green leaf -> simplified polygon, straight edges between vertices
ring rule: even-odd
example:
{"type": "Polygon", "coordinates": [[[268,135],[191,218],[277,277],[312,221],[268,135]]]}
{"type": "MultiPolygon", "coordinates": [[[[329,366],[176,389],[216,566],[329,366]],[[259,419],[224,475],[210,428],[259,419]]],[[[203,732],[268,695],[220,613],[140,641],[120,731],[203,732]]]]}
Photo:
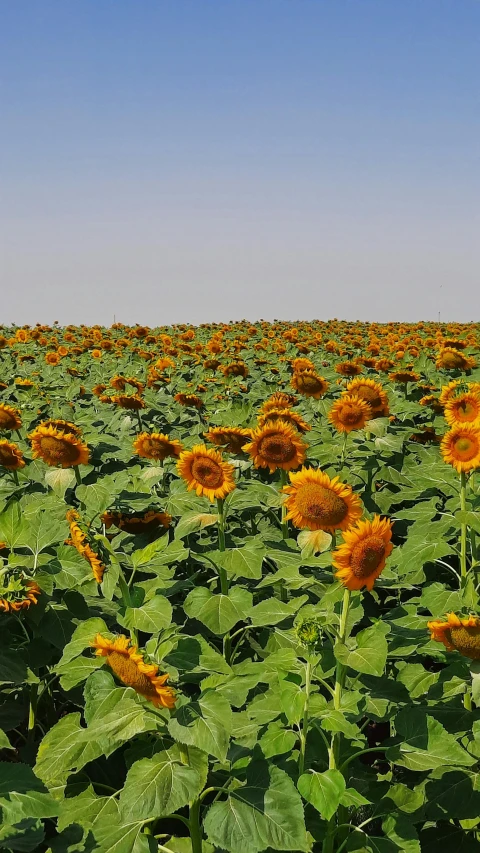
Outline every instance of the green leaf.
{"type": "Polygon", "coordinates": [[[0,539],[6,542],[9,548],[13,548],[17,543],[21,537],[23,524],[22,515],[20,504],[16,501],[11,501],[0,515],[0,539]]]}
{"type": "Polygon", "coordinates": [[[377,622],[376,624],[360,632],[356,637],[357,649],[349,650],[347,646],[338,644],[335,650],[335,657],[343,664],[358,672],[370,675],[381,676],[385,667],[388,648],[386,636],[390,629],[385,623],[377,622]]]}
{"type": "Polygon", "coordinates": [[[420,708],[411,707],[403,709],[397,714],[395,723],[397,733],[403,737],[403,741],[399,744],[388,748],[386,755],[388,760],[412,770],[421,771],[438,768],[449,765],[472,766],[477,759],[467,753],[458,742],[454,735],[447,732],[440,722],[428,715],[420,708]]]}
{"type": "Polygon", "coordinates": [[[14,825],[26,818],[56,817],[59,812],[59,804],[48,791],[44,784],[36,776],[29,765],[0,762],[0,806],[3,812],[3,816],[6,822],[14,825]]]}
{"type": "Polygon", "coordinates": [[[273,597],[262,601],[253,608],[249,615],[253,626],[258,627],[277,624],[294,615],[297,611],[305,602],[307,598],[305,595],[295,599],[291,599],[287,604],[278,599],[273,597]]]}
{"type": "Polygon", "coordinates": [[[294,747],[297,740],[297,734],[290,729],[286,729],[278,723],[274,722],[268,726],[267,730],[262,736],[259,741],[262,752],[265,758],[269,758],[291,752],[294,747]]]}
{"type": "Polygon", "coordinates": [[[175,539],[181,539],[189,535],[190,533],[204,529],[207,527],[217,523],[219,517],[218,514],[212,513],[204,513],[194,510],[184,514],[180,519],[175,528],[175,539]]]}
{"type": "Polygon", "coordinates": [[[156,595],[140,607],[131,607],[127,608],[124,616],[119,618],[120,624],[130,629],[135,628],[149,634],[154,634],[169,627],[171,623],[172,613],[172,607],[169,601],[165,596],[160,595],[156,595]]]}
{"type": "Polygon", "coordinates": [[[117,824],[110,821],[107,821],[95,827],[94,834],[95,841],[97,842],[94,849],[96,853],[155,853],[158,848],[157,843],[153,837],[145,835],[142,831],[144,824],[138,821],[126,824],[117,824]]]}
{"type": "Polygon", "coordinates": [[[317,809],[323,819],[328,821],[336,812],[346,789],[346,785],[344,777],[340,771],[333,769],[320,773],[313,771],[303,774],[298,780],[297,787],[303,797],[317,809]]]}
{"type": "Polygon", "coordinates": [[[85,649],[90,647],[93,640],[97,633],[109,632],[103,619],[97,617],[93,617],[81,623],[75,630],[70,641],[64,647],[62,656],[58,665],[63,665],[71,661],[82,653],[85,649]]]}
{"type": "Polygon", "coordinates": [[[0,827],[0,847],[2,850],[15,851],[15,853],[32,853],[39,850],[45,836],[44,828],[40,820],[31,818],[27,818],[18,822],[14,825],[3,823],[0,827]]]}
{"type": "Polygon", "coordinates": [[[206,587],[199,587],[191,591],[185,600],[184,605],[185,613],[191,618],[195,618],[204,624],[213,634],[222,635],[228,632],[237,622],[245,620],[246,614],[252,607],[252,594],[236,585],[227,595],[221,594],[214,595],[206,587]]]}
{"type": "Polygon", "coordinates": [[[103,512],[110,506],[111,500],[111,492],[101,481],[93,484],[87,485],[82,484],[76,487],[76,497],[86,506],[88,514],[99,514],[103,512]]]}
{"type": "Polygon", "coordinates": [[[295,851],[305,851],[309,848],[306,835],[301,799],[292,781],[287,774],[275,766],[262,762],[252,762],[247,769],[247,781],[246,786],[234,789],[225,801],[215,803],[210,807],[204,820],[204,828],[208,838],[213,845],[232,853],[258,853],[268,847],[274,850],[295,851]]]}
{"type": "Polygon", "coordinates": [[[234,577],[240,577],[252,579],[260,579],[262,575],[262,567],[263,559],[266,553],[266,549],[261,537],[260,536],[247,540],[246,544],[239,548],[230,548],[224,552],[216,551],[212,558],[215,563],[225,569],[226,572],[234,577]]]}
{"type": "Polygon", "coordinates": [[[63,469],[51,468],[46,471],[45,476],[45,483],[53,490],[55,494],[63,498],[64,495],[67,489],[72,487],[75,482],[75,472],[71,469],[63,469]]]}
{"type": "Polygon", "coordinates": [[[0,729],[0,749],[13,749],[13,748],[10,743],[9,739],[3,729],[0,729]]]}
{"type": "Polygon", "coordinates": [[[88,678],[91,673],[103,666],[105,660],[101,657],[87,657],[80,655],[73,660],[65,663],[59,663],[55,669],[56,674],[60,676],[60,685],[67,692],[88,678]]]}
{"type": "Polygon", "coordinates": [[[134,818],[138,820],[168,816],[184,806],[199,794],[205,783],[208,764],[205,753],[188,747],[188,765],[183,762],[179,746],[175,746],[170,749],[156,754],[150,759],[146,758],[135,762],[130,769],[119,801],[121,818],[127,822],[134,818]]]}
{"type": "Polygon", "coordinates": [[[170,733],[174,739],[189,746],[194,746],[216,757],[221,761],[225,760],[229,744],[229,736],[232,730],[232,715],[230,705],[224,697],[212,691],[208,691],[196,701],[181,706],[173,717],[169,720],[168,727],[170,733]]]}

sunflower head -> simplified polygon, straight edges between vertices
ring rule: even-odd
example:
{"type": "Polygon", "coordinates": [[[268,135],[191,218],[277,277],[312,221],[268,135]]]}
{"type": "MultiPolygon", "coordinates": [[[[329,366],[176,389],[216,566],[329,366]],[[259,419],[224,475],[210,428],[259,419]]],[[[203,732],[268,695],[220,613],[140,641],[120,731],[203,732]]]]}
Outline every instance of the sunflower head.
{"type": "Polygon", "coordinates": [[[156,531],[162,526],[165,530],[171,525],[172,518],[169,514],[150,509],[142,513],[137,513],[113,511],[102,513],[101,520],[108,530],[112,525],[123,531],[132,534],[141,534],[150,533],[156,531]]]}
{"type": "Polygon", "coordinates": [[[259,415],[258,422],[260,428],[269,422],[280,419],[292,425],[298,432],[303,433],[311,430],[311,426],[303,419],[299,413],[286,407],[287,408],[271,408],[266,413],[259,415]]]}
{"type": "Polygon", "coordinates": [[[272,474],[278,468],[288,471],[297,468],[305,459],[307,446],[300,436],[297,430],[289,423],[282,419],[269,421],[264,425],[252,431],[252,441],[244,446],[244,450],[250,455],[256,468],[268,468],[272,474]]]}
{"type": "Polygon", "coordinates": [[[328,382],[322,377],[312,370],[305,370],[293,374],[291,382],[296,391],[304,396],[319,399],[325,394],[328,389],[328,382]]]}
{"type": "Polygon", "coordinates": [[[20,448],[16,444],[5,439],[0,439],[0,467],[3,467],[9,470],[15,471],[25,466],[25,462],[23,459],[23,454],[20,448]]]}
{"type": "Polygon", "coordinates": [[[357,377],[350,381],[346,387],[346,394],[357,397],[368,403],[371,408],[373,417],[384,416],[388,416],[389,411],[387,394],[379,383],[370,378],[363,378],[357,377]]]}
{"type": "Polygon", "coordinates": [[[17,410],[10,406],[5,404],[0,404],[0,431],[11,431],[20,429],[22,423],[20,414],[17,410]]]}
{"type": "Polygon", "coordinates": [[[70,432],[65,432],[52,426],[38,426],[29,436],[34,458],[40,458],[49,466],[60,466],[64,468],[70,468],[82,464],[87,464],[89,459],[89,451],[87,445],[83,443],[79,437],[70,432]]]}
{"type": "Polygon", "coordinates": [[[180,455],[177,465],[179,474],[186,482],[189,490],[195,489],[197,496],[205,496],[212,502],[218,499],[224,499],[235,487],[233,476],[234,469],[232,465],[223,461],[221,453],[213,448],[209,449],[204,445],[196,445],[190,450],[184,450],[180,455]]]}
{"type": "Polygon", "coordinates": [[[452,427],[444,436],[441,442],[441,451],[443,458],[446,463],[451,465],[459,472],[468,472],[476,469],[480,467],[480,428],[469,424],[452,427]]]}
{"type": "Polygon", "coordinates": [[[110,402],[119,407],[124,409],[137,411],[145,408],[145,403],[141,397],[137,394],[125,395],[121,394],[112,396],[109,399],[110,402]]]}
{"type": "Polygon", "coordinates": [[[476,365],[475,359],[464,355],[456,349],[446,346],[441,349],[436,361],[436,367],[440,369],[466,371],[475,367],[476,365]]]}
{"type": "Polygon", "coordinates": [[[450,651],[456,650],[462,655],[471,659],[476,660],[480,660],[480,618],[472,615],[467,618],[463,619],[459,617],[454,613],[449,613],[446,621],[434,620],[427,623],[428,628],[431,633],[431,639],[443,643],[446,649],[450,651]]]}
{"type": "Polygon", "coordinates": [[[471,391],[450,398],[446,403],[444,409],[445,418],[448,424],[452,426],[456,425],[471,424],[480,428],[480,395],[471,391]]]}
{"type": "Polygon", "coordinates": [[[195,394],[183,393],[178,393],[174,396],[174,400],[184,407],[190,407],[200,409],[203,405],[203,400],[195,394]]]}
{"type": "Polygon", "coordinates": [[[178,457],[183,449],[181,442],[175,439],[170,439],[168,435],[160,433],[147,433],[143,432],[138,435],[133,442],[133,446],[136,454],[141,457],[159,461],[163,461],[168,457],[178,457]]]}
{"type": "Polygon", "coordinates": [[[335,550],[332,556],[332,564],[338,569],[336,576],[349,590],[358,590],[365,586],[369,591],[373,588],[374,583],[385,567],[386,560],[393,550],[393,546],[391,542],[392,530],[392,523],[387,519],[382,519],[376,514],[372,520],[358,521],[355,526],[342,533],[344,543],[335,550]]]}
{"type": "Polygon", "coordinates": [[[282,392],[276,392],[262,404],[260,411],[265,414],[273,409],[284,408],[289,408],[297,403],[298,399],[294,395],[282,392]]]}
{"type": "Polygon", "coordinates": [[[105,657],[108,665],[121,682],[130,687],[157,707],[172,709],[176,701],[175,693],[171,687],[167,686],[168,674],[158,676],[158,665],[146,663],[143,655],[138,652],[136,646],[131,645],[131,640],[124,635],[120,635],[113,641],[98,633],[91,643],[91,647],[95,649],[96,656],[105,657]]]}
{"type": "Polygon", "coordinates": [[[349,376],[356,376],[362,372],[362,366],[355,361],[346,361],[338,363],[335,367],[335,371],[342,376],[348,377],[349,376]]]}
{"type": "Polygon", "coordinates": [[[72,434],[77,437],[81,436],[82,432],[81,428],[72,423],[65,420],[52,418],[41,422],[38,426],[47,427],[52,427],[59,431],[63,433],[68,433],[72,434]]]}
{"type": "Polygon", "coordinates": [[[251,438],[252,430],[238,427],[212,427],[209,431],[204,433],[206,439],[214,445],[223,447],[229,452],[236,455],[240,453],[251,438]]]}
{"type": "Polygon", "coordinates": [[[299,472],[290,473],[290,485],[283,487],[283,492],[288,496],[285,502],[287,511],[286,520],[291,520],[297,528],[333,532],[338,529],[345,530],[362,515],[362,505],[359,497],[354,494],[350,486],[340,482],[338,476],[332,479],[324,472],[303,467],[299,472]]]}
{"type": "Polygon", "coordinates": [[[295,632],[300,643],[304,646],[313,651],[320,643],[321,639],[321,626],[319,620],[314,618],[304,618],[295,625],[295,632]]]}
{"type": "Polygon", "coordinates": [[[363,429],[368,421],[372,418],[372,408],[365,400],[348,394],[343,396],[334,403],[328,414],[328,419],[333,425],[338,432],[349,433],[354,430],[363,429]]]}
{"type": "Polygon", "coordinates": [[[22,574],[18,574],[18,570],[13,569],[3,573],[0,577],[0,611],[9,612],[17,612],[24,609],[28,609],[32,604],[36,604],[41,591],[36,582],[28,578],[22,574]]]}

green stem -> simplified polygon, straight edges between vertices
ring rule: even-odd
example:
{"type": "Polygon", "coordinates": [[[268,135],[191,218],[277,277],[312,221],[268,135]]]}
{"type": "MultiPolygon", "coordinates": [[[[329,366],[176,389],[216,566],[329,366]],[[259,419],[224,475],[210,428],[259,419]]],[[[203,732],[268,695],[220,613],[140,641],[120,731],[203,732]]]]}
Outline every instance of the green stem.
{"type": "MultiPolygon", "coordinates": [[[[132,605],[131,595],[129,587],[126,582],[121,568],[119,566],[119,571],[118,584],[121,592],[123,605],[127,608],[131,607],[132,605]]],[[[134,644],[138,646],[138,633],[136,629],[132,627],[130,630],[131,637],[134,643],[134,644]]]]}
{"type": "MultiPolygon", "coordinates": [[[[223,499],[217,498],[218,525],[218,545],[219,551],[223,553],[226,549],[225,538],[225,527],[224,504],[223,499]]],[[[226,663],[230,665],[232,651],[231,638],[228,632],[223,639],[223,652],[226,663]]],[[[224,568],[219,567],[220,590],[222,595],[228,595],[229,585],[227,574],[224,568]]]]}
{"type": "Polygon", "coordinates": [[[82,480],[81,475],[79,469],[78,465],[74,466],[74,471],[77,485],[81,485],[82,484],[82,480]]]}
{"type": "Polygon", "coordinates": [[[140,410],[137,409],[136,412],[137,417],[140,431],[142,434],[143,430],[143,426],[140,413],[140,410]]]}
{"type": "Polygon", "coordinates": [[[202,853],[203,848],[202,839],[202,834],[200,822],[200,809],[201,803],[199,798],[190,803],[189,812],[189,822],[192,853],[202,853]]]}
{"type": "Polygon", "coordinates": [[[38,698],[38,684],[35,683],[30,686],[29,709],[28,726],[27,743],[32,743],[34,739],[34,735],[36,723],[37,706],[38,698]]]}
{"type": "Polygon", "coordinates": [[[305,702],[302,726],[300,736],[300,751],[298,768],[299,776],[303,774],[305,769],[305,759],[307,738],[309,719],[309,704],[311,685],[312,665],[310,660],[308,660],[306,666],[305,691],[305,702]]]}
{"type": "MultiPolygon", "coordinates": [[[[461,537],[460,546],[461,554],[460,558],[461,564],[461,577],[464,582],[467,576],[467,524],[463,521],[461,524],[461,537]]],[[[462,471],[460,475],[460,505],[462,513],[466,513],[466,474],[462,471]]]]}
{"type": "Polygon", "coordinates": [[[19,485],[18,472],[15,470],[12,471],[14,481],[17,486],[19,485]]]}

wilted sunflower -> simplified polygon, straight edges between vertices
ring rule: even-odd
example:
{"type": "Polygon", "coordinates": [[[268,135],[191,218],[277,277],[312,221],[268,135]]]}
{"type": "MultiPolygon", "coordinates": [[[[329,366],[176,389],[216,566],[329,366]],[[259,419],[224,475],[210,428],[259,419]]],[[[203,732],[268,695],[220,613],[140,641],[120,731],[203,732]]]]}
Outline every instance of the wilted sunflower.
{"type": "Polygon", "coordinates": [[[65,432],[52,426],[38,426],[29,436],[32,448],[32,454],[34,458],[41,458],[49,466],[61,465],[62,468],[69,468],[83,464],[87,464],[89,460],[89,451],[87,445],[77,436],[70,432],[65,432]]]}
{"type": "Polygon", "coordinates": [[[348,484],[340,483],[338,476],[332,479],[324,472],[303,467],[300,471],[289,475],[291,484],[284,487],[283,492],[288,495],[285,504],[287,511],[286,520],[291,520],[296,527],[333,532],[338,529],[344,530],[351,526],[362,515],[362,505],[360,499],[348,484]]]}
{"type": "Polygon", "coordinates": [[[143,656],[137,650],[137,646],[130,646],[131,640],[123,635],[119,635],[113,642],[98,633],[90,645],[96,649],[95,656],[103,656],[115,675],[126,685],[133,688],[137,693],[151,702],[157,707],[172,709],[175,704],[175,691],[166,685],[169,675],[158,676],[158,665],[145,663],[143,656]]]}
{"type": "Polygon", "coordinates": [[[79,525],[80,515],[72,509],[66,512],[66,519],[69,524],[71,543],[77,551],[89,564],[95,579],[99,585],[102,581],[105,570],[105,566],[100,558],[90,545],[87,534],[79,525]]]}
{"type": "Polygon", "coordinates": [[[222,499],[235,489],[235,483],[233,477],[234,468],[231,464],[224,462],[220,452],[213,449],[209,449],[204,445],[196,445],[190,450],[184,450],[180,455],[177,465],[179,474],[186,482],[189,490],[195,489],[197,496],[206,496],[212,503],[217,499],[222,499]]]}
{"type": "Polygon", "coordinates": [[[178,393],[174,396],[174,400],[183,406],[187,407],[191,407],[199,409],[203,406],[203,400],[195,394],[182,393],[178,393]]]}
{"type": "Polygon", "coordinates": [[[204,433],[205,438],[214,445],[223,447],[229,452],[236,455],[240,453],[244,447],[251,439],[252,430],[238,427],[230,427],[212,427],[209,431],[204,433]]]}
{"type": "Polygon", "coordinates": [[[145,403],[141,397],[136,394],[131,395],[116,395],[110,397],[110,402],[119,407],[125,409],[138,411],[139,410],[145,408],[145,403]]]}
{"type": "Polygon", "coordinates": [[[443,643],[446,649],[450,651],[456,650],[462,655],[471,659],[476,660],[480,659],[480,618],[472,615],[465,619],[460,618],[454,613],[448,613],[446,622],[435,620],[427,622],[427,626],[431,633],[431,639],[443,643]]]}
{"type": "Polygon", "coordinates": [[[273,420],[280,419],[288,423],[295,428],[298,432],[303,433],[311,430],[311,426],[303,419],[299,413],[288,408],[282,408],[273,408],[258,417],[258,424],[261,427],[273,420]]]}
{"type": "Polygon", "coordinates": [[[446,402],[444,409],[444,415],[447,422],[450,426],[465,424],[470,424],[475,425],[480,429],[480,396],[472,392],[468,392],[453,397],[446,402]]]}
{"type": "Polygon", "coordinates": [[[25,462],[23,459],[23,454],[20,448],[16,444],[5,439],[0,439],[0,467],[3,467],[9,470],[15,471],[25,466],[25,462]]]}
{"type": "Polygon", "coordinates": [[[381,384],[370,378],[355,378],[347,384],[345,391],[349,395],[359,397],[369,404],[372,410],[372,417],[388,416],[389,412],[388,398],[381,384]]]}
{"type": "Polygon", "coordinates": [[[328,419],[333,425],[338,432],[349,433],[354,430],[364,429],[365,425],[372,417],[372,410],[370,405],[364,400],[358,397],[349,395],[345,395],[334,403],[328,414],[328,419]]]}
{"type": "Polygon", "coordinates": [[[466,371],[476,367],[476,363],[475,359],[464,355],[456,349],[449,347],[444,347],[440,351],[436,361],[436,365],[437,369],[443,368],[449,370],[458,369],[456,370],[466,371]]]}
{"type": "Polygon", "coordinates": [[[182,451],[183,447],[180,441],[174,439],[170,439],[169,436],[161,433],[152,433],[150,434],[143,432],[136,437],[133,443],[134,450],[137,455],[143,458],[154,459],[159,461],[163,461],[168,457],[178,457],[182,451]]]}
{"type": "Polygon", "coordinates": [[[357,522],[355,526],[341,533],[345,543],[341,545],[332,553],[332,565],[338,569],[336,576],[349,590],[358,590],[365,586],[369,591],[373,588],[374,583],[385,567],[386,560],[393,550],[393,546],[391,542],[392,524],[389,519],[382,519],[376,514],[372,521],[366,520],[357,522]]]}
{"type": "Polygon", "coordinates": [[[311,370],[307,370],[293,374],[291,381],[292,386],[302,395],[316,399],[320,399],[325,394],[328,389],[328,382],[322,377],[311,370]]]}
{"type": "Polygon", "coordinates": [[[419,444],[425,445],[431,442],[434,443],[441,443],[441,436],[437,435],[434,427],[427,426],[425,427],[421,427],[421,431],[414,433],[410,436],[409,440],[415,442],[419,444]]]}
{"type": "Polygon", "coordinates": [[[104,384],[97,384],[92,388],[92,392],[95,396],[100,397],[104,394],[104,390],[105,391],[107,386],[104,384]]]}
{"type": "Polygon", "coordinates": [[[9,574],[4,574],[0,580],[0,611],[8,612],[10,611],[17,612],[24,609],[28,609],[32,603],[37,605],[37,599],[40,594],[40,589],[35,581],[27,579],[23,576],[15,577],[14,572],[7,573],[9,574]]]}
{"type": "Polygon", "coordinates": [[[116,511],[110,511],[102,514],[101,521],[108,530],[112,525],[123,531],[132,534],[139,534],[150,533],[156,530],[160,527],[167,529],[171,524],[172,518],[169,514],[150,509],[142,513],[127,513],[116,511]]]}
{"type": "Polygon", "coordinates": [[[22,423],[20,414],[17,410],[10,406],[5,404],[0,404],[0,430],[5,431],[19,430],[22,423]]]}
{"type": "Polygon", "coordinates": [[[300,436],[296,429],[283,419],[268,422],[263,426],[252,431],[252,441],[244,446],[244,451],[250,454],[256,468],[268,468],[272,474],[278,468],[288,471],[299,467],[305,459],[307,446],[300,436]]]}
{"type": "Polygon", "coordinates": [[[241,376],[245,378],[249,375],[249,371],[247,365],[243,362],[233,362],[233,363],[226,365],[221,369],[225,377],[232,376],[241,376]]]}
{"type": "Polygon", "coordinates": [[[459,472],[468,472],[480,467],[480,430],[471,425],[462,425],[453,427],[444,436],[441,443],[441,451],[444,461],[452,466],[459,472]]]}

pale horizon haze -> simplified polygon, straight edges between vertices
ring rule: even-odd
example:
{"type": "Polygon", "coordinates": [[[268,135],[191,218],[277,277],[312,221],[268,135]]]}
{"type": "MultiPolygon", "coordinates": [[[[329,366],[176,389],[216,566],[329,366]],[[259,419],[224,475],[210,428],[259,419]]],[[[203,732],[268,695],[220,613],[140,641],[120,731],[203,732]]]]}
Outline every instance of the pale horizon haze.
{"type": "Polygon", "coordinates": [[[113,323],[157,325],[246,319],[332,319],[387,321],[480,321],[480,96],[480,3],[476,0],[126,0],[24,0],[20,3],[0,2],[0,323],[113,323]]]}

